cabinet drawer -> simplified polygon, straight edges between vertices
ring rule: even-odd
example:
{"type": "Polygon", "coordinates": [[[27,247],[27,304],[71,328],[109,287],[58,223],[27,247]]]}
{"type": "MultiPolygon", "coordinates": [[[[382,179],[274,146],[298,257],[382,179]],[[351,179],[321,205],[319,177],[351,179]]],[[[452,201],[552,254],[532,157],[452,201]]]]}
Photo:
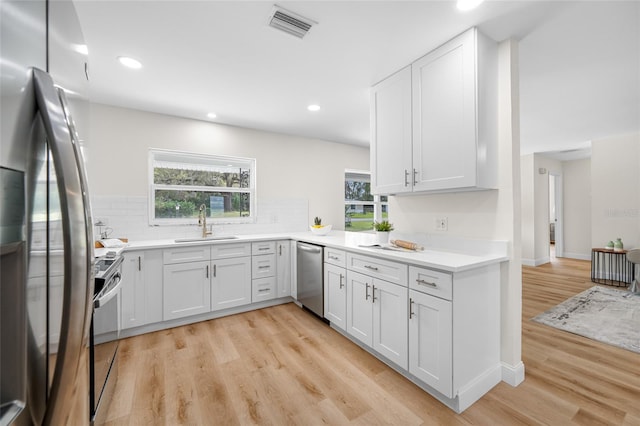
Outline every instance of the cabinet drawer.
{"type": "Polygon", "coordinates": [[[276,282],[275,277],[269,277],[265,278],[256,279],[252,280],[252,304],[260,301],[272,299],[276,297],[276,282]]]}
{"type": "Polygon", "coordinates": [[[163,250],[163,264],[170,264],[201,261],[209,261],[211,255],[210,246],[198,246],[184,247],[167,249],[163,250]]]}
{"type": "Polygon", "coordinates": [[[327,263],[342,267],[346,267],[346,252],[341,250],[325,247],[324,252],[324,262],[327,263]]]}
{"type": "Polygon", "coordinates": [[[372,257],[348,253],[347,256],[347,269],[365,274],[369,276],[387,281],[407,287],[408,266],[404,264],[384,260],[372,257]]]}
{"type": "Polygon", "coordinates": [[[267,255],[253,256],[252,259],[252,278],[255,279],[259,278],[272,277],[276,275],[276,258],[275,254],[271,254],[267,255]]]}
{"type": "Polygon", "coordinates": [[[275,254],[276,252],[276,241],[267,241],[265,242],[256,242],[252,243],[252,255],[275,254]]]}
{"type": "Polygon", "coordinates": [[[251,256],[251,243],[236,243],[230,244],[211,245],[211,260],[220,259],[240,257],[251,256]]]}
{"type": "Polygon", "coordinates": [[[409,269],[409,287],[417,291],[428,294],[448,300],[452,300],[452,275],[448,273],[438,271],[430,269],[411,266],[409,269]]]}

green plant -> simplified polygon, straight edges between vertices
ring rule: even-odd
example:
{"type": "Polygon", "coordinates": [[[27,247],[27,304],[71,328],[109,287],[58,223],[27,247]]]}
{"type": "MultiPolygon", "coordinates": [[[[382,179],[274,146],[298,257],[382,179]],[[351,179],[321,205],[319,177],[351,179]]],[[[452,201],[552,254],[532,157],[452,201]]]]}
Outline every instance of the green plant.
{"type": "Polygon", "coordinates": [[[393,226],[394,225],[389,222],[385,220],[384,220],[380,222],[374,222],[373,226],[376,231],[381,232],[388,232],[394,230],[393,226]]]}
{"type": "Polygon", "coordinates": [[[314,220],[314,225],[319,226],[321,225],[322,219],[318,217],[315,217],[314,220]]]}

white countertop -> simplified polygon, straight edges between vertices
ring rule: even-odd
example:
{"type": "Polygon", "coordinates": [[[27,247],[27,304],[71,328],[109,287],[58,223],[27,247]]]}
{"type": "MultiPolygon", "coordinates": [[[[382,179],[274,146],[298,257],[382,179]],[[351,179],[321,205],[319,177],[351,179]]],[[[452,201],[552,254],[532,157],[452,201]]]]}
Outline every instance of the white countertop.
{"type": "MultiPolygon", "coordinates": [[[[318,236],[308,232],[251,235],[240,235],[233,239],[186,242],[177,243],[173,240],[160,240],[130,241],[124,248],[95,249],[96,256],[103,256],[109,251],[121,252],[126,251],[152,249],[173,248],[178,246],[226,244],[244,242],[291,239],[298,241],[302,241],[390,260],[452,272],[460,272],[502,262],[508,260],[506,242],[474,240],[441,237],[433,238],[432,246],[425,244],[425,251],[414,251],[383,248],[362,247],[360,246],[375,243],[375,235],[368,233],[359,233],[339,231],[331,231],[327,236],[318,236]]],[[[404,239],[411,240],[403,235],[404,239]]]]}

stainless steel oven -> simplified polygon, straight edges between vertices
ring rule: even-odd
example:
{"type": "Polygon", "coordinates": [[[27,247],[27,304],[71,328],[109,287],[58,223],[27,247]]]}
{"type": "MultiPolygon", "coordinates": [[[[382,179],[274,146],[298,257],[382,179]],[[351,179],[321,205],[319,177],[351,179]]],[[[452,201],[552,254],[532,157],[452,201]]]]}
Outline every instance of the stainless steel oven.
{"type": "Polygon", "coordinates": [[[95,296],[93,302],[93,314],[90,335],[90,398],[91,420],[92,424],[100,424],[104,423],[117,378],[117,359],[118,341],[120,333],[120,290],[122,282],[122,255],[109,258],[99,258],[96,262],[95,296]]]}

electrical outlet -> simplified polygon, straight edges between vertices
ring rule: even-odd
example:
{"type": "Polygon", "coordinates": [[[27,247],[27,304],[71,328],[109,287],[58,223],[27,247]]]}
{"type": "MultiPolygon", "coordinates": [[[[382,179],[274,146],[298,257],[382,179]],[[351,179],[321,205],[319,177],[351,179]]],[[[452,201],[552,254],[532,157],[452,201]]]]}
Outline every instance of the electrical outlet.
{"type": "Polygon", "coordinates": [[[441,231],[447,231],[448,227],[448,218],[446,217],[441,217],[436,219],[436,230],[441,231]]]}

